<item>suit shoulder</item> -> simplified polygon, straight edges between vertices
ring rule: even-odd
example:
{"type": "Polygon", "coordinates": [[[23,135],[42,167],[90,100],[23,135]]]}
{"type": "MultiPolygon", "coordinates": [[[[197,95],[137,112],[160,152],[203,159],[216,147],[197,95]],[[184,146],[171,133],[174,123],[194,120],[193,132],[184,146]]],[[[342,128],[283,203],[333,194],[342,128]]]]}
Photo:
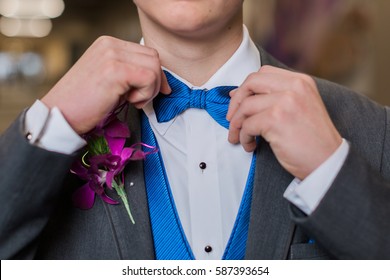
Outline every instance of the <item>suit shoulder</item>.
{"type": "Polygon", "coordinates": [[[351,121],[357,126],[357,122],[362,124],[375,122],[378,125],[384,125],[386,121],[386,107],[377,103],[369,98],[350,89],[335,83],[325,80],[317,78],[313,78],[316,82],[318,89],[328,111],[332,118],[336,118],[337,120],[342,117],[345,122],[351,121]]]}
{"type": "Polygon", "coordinates": [[[354,148],[369,162],[372,167],[379,169],[382,161],[382,155],[387,138],[390,133],[388,132],[390,128],[389,119],[389,108],[379,104],[371,100],[365,96],[357,93],[352,90],[337,84],[321,79],[315,78],[320,94],[331,118],[334,124],[344,139],[349,141],[354,148]]]}

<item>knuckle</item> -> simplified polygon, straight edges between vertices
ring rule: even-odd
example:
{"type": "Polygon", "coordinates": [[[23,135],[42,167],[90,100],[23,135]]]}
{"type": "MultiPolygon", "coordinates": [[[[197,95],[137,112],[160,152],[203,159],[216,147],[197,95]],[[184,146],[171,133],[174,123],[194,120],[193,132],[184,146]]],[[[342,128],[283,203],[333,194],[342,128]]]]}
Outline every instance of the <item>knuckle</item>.
{"type": "Polygon", "coordinates": [[[152,96],[157,93],[158,93],[157,83],[158,79],[158,76],[155,71],[152,70],[147,68],[139,68],[138,71],[138,75],[140,78],[141,87],[143,87],[148,96],[152,96]]]}
{"type": "Polygon", "coordinates": [[[317,87],[317,85],[314,79],[313,78],[313,77],[306,75],[304,75],[308,86],[310,86],[312,88],[316,89],[317,87]]]}
{"type": "Polygon", "coordinates": [[[152,64],[151,66],[156,73],[160,73],[161,71],[161,63],[159,57],[155,57],[153,56],[152,60],[152,64]]]}
{"type": "Polygon", "coordinates": [[[238,130],[241,129],[242,124],[241,123],[239,120],[240,119],[234,118],[233,118],[230,123],[230,128],[234,130],[238,130]]]}
{"type": "Polygon", "coordinates": [[[247,115],[249,111],[250,112],[253,105],[253,101],[252,98],[248,97],[243,100],[242,101],[240,105],[240,112],[241,110],[243,114],[246,115],[247,115]]]}
{"type": "Polygon", "coordinates": [[[299,76],[296,76],[298,77],[294,79],[293,84],[293,88],[297,90],[299,92],[306,88],[306,82],[302,77],[300,74],[299,76]]]}
{"type": "Polygon", "coordinates": [[[293,81],[293,87],[297,92],[298,94],[302,94],[306,93],[311,92],[314,87],[315,87],[315,83],[313,79],[309,76],[304,74],[298,74],[297,78],[293,81]]]}
{"type": "Polygon", "coordinates": [[[248,143],[252,142],[254,138],[255,137],[253,136],[258,134],[258,123],[255,117],[251,117],[253,118],[247,119],[243,122],[241,130],[242,134],[242,136],[247,140],[244,142],[248,143]]]}
{"type": "Polygon", "coordinates": [[[140,74],[145,82],[146,84],[150,84],[155,82],[157,78],[157,76],[155,72],[150,69],[144,68],[140,68],[140,74]]]}
{"type": "Polygon", "coordinates": [[[159,54],[157,50],[153,48],[144,46],[144,48],[147,52],[147,56],[148,55],[156,59],[159,59],[159,54]]]}
{"type": "Polygon", "coordinates": [[[114,38],[106,35],[104,35],[99,37],[95,40],[94,44],[98,46],[107,47],[112,45],[114,40],[114,38]]]}
{"type": "Polygon", "coordinates": [[[112,48],[109,48],[105,50],[103,54],[103,56],[107,59],[113,59],[115,58],[117,54],[112,48]]]}
{"type": "Polygon", "coordinates": [[[102,70],[104,74],[102,74],[106,77],[110,77],[114,75],[115,75],[118,70],[118,67],[116,62],[112,60],[105,62],[104,65],[103,70],[102,70]]]}
{"type": "Polygon", "coordinates": [[[243,133],[248,133],[248,131],[252,128],[248,121],[246,120],[242,123],[241,130],[243,133]]]}
{"type": "Polygon", "coordinates": [[[242,97],[242,92],[239,88],[238,90],[236,90],[234,94],[231,96],[230,103],[232,104],[236,104],[236,105],[240,104],[242,97]]]}
{"type": "Polygon", "coordinates": [[[159,58],[159,54],[157,50],[153,48],[150,48],[151,53],[151,57],[152,55],[153,57],[158,59],[159,58]]]}
{"type": "Polygon", "coordinates": [[[305,83],[311,84],[311,85],[315,84],[314,79],[310,76],[306,74],[301,74],[301,78],[307,82],[305,83]]]}
{"type": "Polygon", "coordinates": [[[292,109],[297,107],[298,104],[297,95],[295,92],[289,91],[285,93],[280,100],[280,107],[288,111],[292,109]]]}
{"type": "Polygon", "coordinates": [[[289,91],[291,92],[287,92],[281,96],[276,105],[271,110],[272,119],[277,122],[286,122],[294,118],[295,115],[302,109],[301,102],[298,95],[293,91],[289,91]]]}
{"type": "Polygon", "coordinates": [[[272,122],[277,123],[283,123],[286,119],[286,112],[282,106],[275,106],[271,109],[270,114],[270,118],[268,119],[272,122]]]}
{"type": "Polygon", "coordinates": [[[258,73],[252,73],[248,75],[244,82],[241,86],[240,88],[243,89],[238,95],[242,95],[246,93],[244,92],[251,91],[256,87],[256,85],[257,81],[259,77],[258,78],[258,73]]]}
{"type": "Polygon", "coordinates": [[[252,84],[257,78],[258,73],[252,73],[250,74],[249,74],[246,80],[246,83],[252,84]]]}
{"type": "Polygon", "coordinates": [[[264,72],[262,73],[266,72],[269,72],[273,67],[269,65],[263,65],[259,70],[259,72],[264,72]]]}

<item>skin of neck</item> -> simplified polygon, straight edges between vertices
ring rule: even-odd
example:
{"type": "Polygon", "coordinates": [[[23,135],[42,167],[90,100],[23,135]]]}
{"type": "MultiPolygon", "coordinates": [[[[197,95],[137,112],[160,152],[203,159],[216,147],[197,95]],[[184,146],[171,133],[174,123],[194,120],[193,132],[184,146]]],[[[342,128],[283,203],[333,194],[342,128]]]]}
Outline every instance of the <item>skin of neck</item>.
{"type": "Polygon", "coordinates": [[[226,61],[231,57],[241,44],[243,37],[243,20],[241,11],[225,25],[221,26],[214,26],[191,32],[178,32],[172,31],[158,24],[139,11],[141,26],[145,45],[158,51],[162,66],[172,71],[195,86],[200,86],[209,80],[226,61]]]}

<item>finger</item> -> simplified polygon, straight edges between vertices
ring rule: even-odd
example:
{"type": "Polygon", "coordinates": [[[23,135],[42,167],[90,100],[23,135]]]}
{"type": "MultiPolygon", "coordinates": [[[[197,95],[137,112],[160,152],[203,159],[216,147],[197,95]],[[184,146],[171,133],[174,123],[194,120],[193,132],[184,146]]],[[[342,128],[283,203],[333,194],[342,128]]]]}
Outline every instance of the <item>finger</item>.
{"type": "MultiPolygon", "coordinates": [[[[242,124],[249,114],[250,113],[246,107],[250,106],[247,100],[251,101],[257,98],[256,97],[256,96],[247,97],[243,105],[240,96],[240,99],[238,99],[238,93],[233,100],[230,102],[229,107],[228,119],[230,122],[228,138],[228,141],[232,143],[232,144],[236,144],[239,143],[239,137],[242,124]]],[[[253,107],[257,107],[256,106],[252,104],[253,107]]]]}
{"type": "Polygon", "coordinates": [[[164,94],[170,94],[172,90],[171,91],[171,87],[170,87],[166,76],[163,70],[161,68],[161,81],[160,92],[164,94]]]}
{"type": "Polygon", "coordinates": [[[238,88],[235,89],[229,92],[229,96],[232,98],[238,90],[238,88]]]}
{"type": "Polygon", "coordinates": [[[305,76],[310,78],[311,77],[307,75],[299,72],[294,72],[294,71],[281,68],[269,65],[265,65],[261,67],[258,72],[272,74],[280,75],[285,77],[290,76],[295,76],[299,77],[300,76],[305,76]]]}
{"type": "Polygon", "coordinates": [[[252,136],[242,133],[240,135],[240,143],[243,147],[246,152],[251,152],[255,151],[256,147],[257,147],[256,138],[257,137],[252,136]]]}
{"type": "Polygon", "coordinates": [[[104,55],[106,59],[110,60],[114,60],[120,62],[137,66],[142,66],[148,68],[153,69],[157,72],[156,73],[160,71],[161,67],[161,63],[158,57],[142,53],[134,53],[136,52],[129,53],[128,51],[119,49],[120,50],[111,50],[113,49],[105,51],[104,55]]]}
{"type": "Polygon", "coordinates": [[[239,143],[240,132],[242,124],[247,117],[259,112],[270,103],[266,101],[266,96],[259,95],[255,95],[247,97],[244,101],[238,100],[238,93],[234,93],[237,94],[237,99],[230,102],[229,106],[230,114],[229,118],[230,122],[229,133],[228,139],[230,143],[235,144],[239,143]]]}
{"type": "Polygon", "coordinates": [[[126,77],[127,89],[125,92],[126,98],[130,103],[134,104],[142,102],[147,102],[154,98],[158,94],[160,87],[160,75],[158,75],[152,70],[143,68],[135,67],[132,65],[124,65],[128,70],[126,77]]]}
{"type": "Polygon", "coordinates": [[[252,92],[256,94],[269,94],[276,91],[281,91],[289,89],[291,90],[293,79],[290,75],[282,75],[273,73],[263,72],[260,70],[260,72],[249,75],[242,85],[240,87],[240,91],[252,92]]]}
{"type": "MultiPolygon", "coordinates": [[[[163,78],[162,74],[161,65],[160,61],[158,57],[144,54],[138,53],[127,54],[122,51],[119,51],[116,53],[117,57],[112,57],[118,62],[130,65],[133,68],[137,68],[141,71],[154,71],[156,78],[155,84],[158,89],[156,92],[160,91],[159,85],[163,78]]],[[[165,77],[165,83],[160,85],[163,87],[164,92],[169,93],[170,89],[165,77]]]]}
{"type": "Polygon", "coordinates": [[[257,145],[256,140],[256,136],[261,135],[262,130],[261,128],[263,123],[262,116],[265,114],[259,113],[261,114],[257,114],[245,119],[242,125],[242,129],[240,130],[239,139],[240,144],[241,144],[246,152],[252,152],[256,149],[257,145]]]}
{"type": "Polygon", "coordinates": [[[228,141],[232,144],[238,144],[239,142],[239,135],[241,128],[241,127],[243,120],[238,120],[235,122],[230,122],[229,130],[228,135],[228,141]]]}
{"type": "Polygon", "coordinates": [[[141,109],[145,107],[150,101],[141,101],[143,102],[133,103],[133,106],[137,108],[137,109],[141,109]]]}
{"type": "Polygon", "coordinates": [[[134,88],[130,89],[126,95],[126,100],[132,104],[139,106],[143,106],[144,105],[153,99],[156,95],[152,89],[151,91],[152,86],[148,87],[140,88],[134,88]]]}
{"type": "Polygon", "coordinates": [[[253,92],[256,94],[262,94],[285,91],[294,91],[298,93],[307,92],[316,92],[316,85],[314,81],[310,76],[286,70],[280,69],[270,66],[263,66],[258,72],[250,74],[240,87],[240,90],[249,91],[253,92]]]}
{"type": "Polygon", "coordinates": [[[93,43],[91,47],[94,49],[94,48],[107,50],[108,49],[119,50],[123,50],[129,53],[141,53],[147,55],[154,56],[158,56],[158,52],[155,49],[136,43],[123,40],[109,36],[101,36],[93,43]]]}
{"type": "Polygon", "coordinates": [[[231,99],[229,103],[228,111],[226,117],[227,120],[230,121],[233,114],[234,114],[236,110],[237,104],[234,103],[237,101],[233,101],[232,103],[232,99],[236,94],[238,90],[239,89],[235,89],[231,91],[230,90],[229,95],[231,99]]]}
{"type": "Polygon", "coordinates": [[[230,93],[231,99],[229,105],[227,114],[226,116],[227,120],[231,121],[232,118],[240,106],[241,102],[246,98],[251,95],[253,95],[253,91],[249,91],[239,88],[234,90],[230,93]]]}
{"type": "Polygon", "coordinates": [[[294,78],[293,72],[284,71],[280,74],[269,71],[266,66],[262,66],[266,69],[262,71],[262,68],[259,72],[250,74],[242,85],[237,89],[230,93],[231,99],[227,115],[227,119],[230,120],[240,106],[241,102],[249,96],[259,94],[268,94],[276,92],[291,90],[292,82],[297,78],[294,78]]]}
{"type": "Polygon", "coordinates": [[[251,116],[256,115],[269,109],[275,106],[281,97],[282,93],[275,93],[273,94],[269,94],[255,95],[247,97],[246,99],[242,101],[239,107],[231,118],[228,139],[230,143],[236,144],[240,142],[240,132],[242,128],[244,121],[251,116]]]}
{"type": "Polygon", "coordinates": [[[268,94],[272,94],[276,92],[291,92],[293,91],[298,93],[317,92],[315,89],[316,86],[312,84],[312,79],[307,77],[304,75],[286,71],[279,72],[273,68],[269,69],[265,68],[267,70],[260,70],[259,72],[249,75],[242,85],[238,89],[231,93],[231,99],[227,115],[227,119],[230,121],[240,106],[241,102],[251,95],[268,94]]]}

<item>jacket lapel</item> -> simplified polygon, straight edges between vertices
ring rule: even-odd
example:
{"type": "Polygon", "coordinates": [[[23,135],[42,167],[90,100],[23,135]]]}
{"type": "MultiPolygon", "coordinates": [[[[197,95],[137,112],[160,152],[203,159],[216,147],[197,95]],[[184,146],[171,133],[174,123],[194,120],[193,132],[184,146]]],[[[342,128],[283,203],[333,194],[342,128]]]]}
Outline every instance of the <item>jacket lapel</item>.
{"type": "MultiPolygon", "coordinates": [[[[150,225],[148,205],[144,178],[143,161],[131,161],[127,166],[125,172],[125,187],[128,197],[130,208],[136,224],[132,224],[123,205],[115,207],[105,205],[105,208],[112,224],[113,232],[115,236],[118,250],[122,259],[155,259],[152,234],[150,225]]],[[[127,121],[132,134],[130,139],[131,143],[139,143],[141,138],[140,118],[138,109],[130,108],[128,112],[127,121]]]]}
{"type": "Polygon", "coordinates": [[[266,141],[262,140],[258,146],[255,178],[254,185],[249,229],[246,255],[246,259],[286,259],[294,230],[294,225],[289,217],[288,210],[289,203],[283,198],[283,194],[286,188],[294,178],[284,170],[277,161],[271,149],[266,141]]]}
{"type": "MultiPolygon", "coordinates": [[[[268,143],[262,138],[258,147],[257,155],[256,170],[251,210],[251,214],[248,237],[246,259],[286,259],[295,227],[290,218],[288,209],[289,205],[288,201],[283,198],[284,191],[294,178],[278,163],[268,143]]],[[[260,48],[259,47],[262,65],[271,65],[286,68],[260,48]]]]}

